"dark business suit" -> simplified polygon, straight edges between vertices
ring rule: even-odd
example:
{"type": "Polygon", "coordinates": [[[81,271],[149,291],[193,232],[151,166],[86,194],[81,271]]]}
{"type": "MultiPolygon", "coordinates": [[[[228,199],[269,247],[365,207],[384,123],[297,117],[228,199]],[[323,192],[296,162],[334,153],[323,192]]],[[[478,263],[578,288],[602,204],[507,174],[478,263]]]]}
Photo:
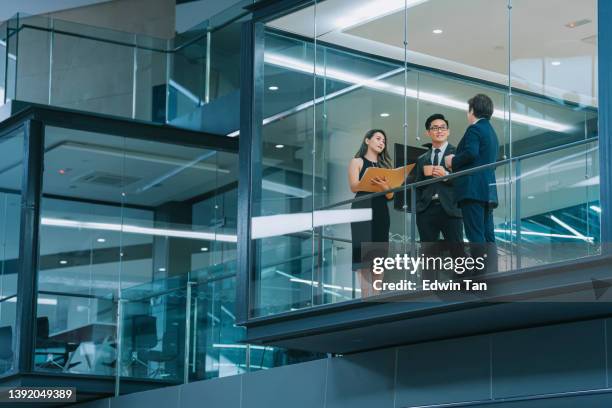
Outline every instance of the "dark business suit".
{"type": "MultiPolygon", "coordinates": [[[[493,210],[498,204],[498,200],[496,184],[495,169],[491,168],[457,178],[454,182],[455,197],[461,208],[466,236],[470,244],[477,244],[471,255],[481,255],[485,249],[484,245],[488,244],[489,249],[488,256],[494,255],[494,246],[495,238],[494,233],[493,210]]],[[[452,172],[457,172],[495,162],[498,156],[499,144],[496,133],[492,127],[489,120],[483,118],[468,127],[456,150],[455,156],[452,160],[452,172]]],[[[487,267],[490,271],[495,261],[491,260],[487,267]]]]}
{"type": "MultiPolygon", "coordinates": [[[[423,254],[427,256],[443,256],[442,251],[447,250],[455,257],[464,256],[462,249],[463,235],[463,228],[461,218],[461,211],[456,202],[453,189],[452,180],[444,180],[444,178],[438,178],[438,182],[416,189],[416,203],[417,223],[423,254]],[[441,243],[439,239],[441,232],[444,238],[441,243]]],[[[417,159],[415,171],[415,182],[433,178],[433,176],[424,176],[424,166],[432,164],[432,153],[436,152],[432,148],[417,159]]],[[[443,155],[439,152],[439,164],[449,171],[444,164],[444,157],[455,152],[455,147],[448,144],[443,155]]],[[[432,270],[432,274],[423,278],[436,278],[432,270]]]]}

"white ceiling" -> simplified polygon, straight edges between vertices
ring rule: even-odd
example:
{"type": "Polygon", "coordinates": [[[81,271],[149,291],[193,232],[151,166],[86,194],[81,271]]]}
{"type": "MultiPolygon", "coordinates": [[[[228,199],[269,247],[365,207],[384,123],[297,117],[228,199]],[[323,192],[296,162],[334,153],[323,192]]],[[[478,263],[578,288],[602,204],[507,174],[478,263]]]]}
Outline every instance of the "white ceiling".
{"type": "MultiPolygon", "coordinates": [[[[349,48],[402,61],[405,55],[409,62],[503,84],[507,83],[508,67],[508,11],[505,0],[410,0],[408,4],[415,4],[406,13],[403,9],[404,0],[328,0],[268,23],[271,27],[309,37],[349,48]],[[343,29],[342,21],[356,21],[363,21],[343,29]],[[432,29],[443,29],[443,34],[433,34],[432,29]],[[402,46],[406,37],[407,50],[402,46]]],[[[513,79],[513,85],[532,91],[593,106],[597,105],[596,45],[592,42],[597,32],[596,0],[512,0],[512,60],[510,69],[513,79]],[[585,19],[591,21],[574,28],[565,27],[567,23],[585,19]],[[561,65],[552,65],[552,61],[560,61],[561,65]]]]}

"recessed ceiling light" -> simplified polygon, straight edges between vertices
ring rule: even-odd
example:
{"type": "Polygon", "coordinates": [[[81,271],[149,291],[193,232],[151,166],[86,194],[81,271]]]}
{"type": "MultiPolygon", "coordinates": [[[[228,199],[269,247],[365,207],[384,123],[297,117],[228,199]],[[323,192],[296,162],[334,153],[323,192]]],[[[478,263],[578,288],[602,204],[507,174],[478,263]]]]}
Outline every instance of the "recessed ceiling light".
{"type": "Polygon", "coordinates": [[[561,64],[561,62],[559,61],[553,61],[552,60],[551,65],[556,66],[562,65],[561,64]]]}
{"type": "Polygon", "coordinates": [[[283,144],[277,144],[274,146],[278,149],[280,149],[284,148],[284,145],[283,144]]]}
{"type": "Polygon", "coordinates": [[[201,250],[203,252],[207,252],[208,251],[208,247],[202,247],[201,250]]]}
{"type": "Polygon", "coordinates": [[[435,29],[431,32],[433,32],[433,34],[439,34],[443,33],[443,30],[441,29],[435,29]]]}
{"type": "Polygon", "coordinates": [[[379,115],[384,118],[391,116],[390,115],[390,114],[385,112],[384,112],[379,115]]]}
{"type": "Polygon", "coordinates": [[[159,270],[157,271],[161,272],[165,272],[166,270],[166,268],[162,267],[157,269],[159,270]]]}
{"type": "Polygon", "coordinates": [[[65,265],[69,262],[66,260],[61,260],[58,262],[62,265],[65,265]]]}
{"type": "Polygon", "coordinates": [[[103,243],[107,241],[106,240],[105,238],[97,238],[97,240],[95,240],[99,243],[103,243]]]}
{"type": "Polygon", "coordinates": [[[277,86],[270,86],[267,88],[271,91],[276,91],[280,88],[277,86]]]}

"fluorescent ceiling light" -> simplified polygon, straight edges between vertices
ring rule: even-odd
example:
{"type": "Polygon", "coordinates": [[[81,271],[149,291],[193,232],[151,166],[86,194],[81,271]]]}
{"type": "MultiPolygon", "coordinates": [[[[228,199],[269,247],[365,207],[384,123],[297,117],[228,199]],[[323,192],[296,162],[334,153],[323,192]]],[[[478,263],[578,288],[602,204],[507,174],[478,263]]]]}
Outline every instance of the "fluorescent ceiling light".
{"type": "Polygon", "coordinates": [[[573,234],[579,239],[590,241],[594,240],[593,239],[592,237],[587,237],[579,232],[568,224],[564,222],[555,216],[550,214],[549,218],[559,225],[573,234]]]}
{"type": "Polygon", "coordinates": [[[310,212],[252,217],[252,238],[255,239],[278,236],[310,230],[314,228],[327,225],[346,224],[354,222],[368,221],[372,219],[372,212],[371,208],[361,209],[325,210],[310,212]]]}
{"type": "Polygon", "coordinates": [[[599,206],[591,205],[590,208],[591,209],[596,212],[600,214],[601,214],[601,208],[599,206]]]}
{"type": "Polygon", "coordinates": [[[267,88],[271,91],[276,91],[280,88],[277,86],[270,86],[267,88]]]}
{"type": "Polygon", "coordinates": [[[203,232],[183,230],[143,227],[134,225],[96,222],[78,221],[55,218],[41,217],[41,225],[60,227],[95,230],[114,231],[128,233],[158,236],[184,238],[203,240],[207,240],[237,243],[237,235],[210,233],[212,232],[203,232]]]}
{"type": "MultiPolygon", "coordinates": [[[[343,82],[353,84],[357,87],[364,87],[404,97],[408,97],[457,109],[467,111],[468,105],[466,101],[460,101],[437,94],[419,91],[385,82],[375,77],[366,77],[354,74],[350,72],[329,67],[318,66],[315,71],[313,65],[297,59],[274,53],[266,53],[264,59],[266,63],[287,69],[291,69],[309,74],[313,74],[343,82]]],[[[511,113],[512,122],[538,127],[559,132],[567,132],[572,126],[548,120],[517,113],[511,113]]],[[[508,112],[497,109],[493,112],[493,117],[504,120],[508,118],[508,112]]],[[[293,113],[311,106],[312,102],[306,103],[292,109],[293,113]]],[[[331,94],[321,100],[331,99],[331,94]]]]}
{"type": "Polygon", "coordinates": [[[443,33],[443,30],[439,29],[434,29],[432,32],[435,34],[439,34],[443,33]]]}
{"type": "Polygon", "coordinates": [[[572,187],[585,187],[596,186],[600,185],[600,176],[594,176],[576,183],[571,186],[572,187]]]}
{"type": "Polygon", "coordinates": [[[274,148],[280,149],[284,148],[284,145],[282,144],[278,144],[274,146],[276,147],[274,148]]]}
{"type": "Polygon", "coordinates": [[[390,116],[390,114],[385,112],[383,113],[381,113],[380,116],[384,118],[386,118],[390,116]]]}
{"type": "Polygon", "coordinates": [[[359,6],[355,6],[347,13],[345,13],[334,21],[334,25],[337,30],[345,30],[354,26],[383,17],[408,8],[413,7],[428,1],[429,0],[370,0],[359,6]]]}
{"type": "MultiPolygon", "coordinates": [[[[521,235],[532,236],[550,237],[554,238],[569,239],[580,239],[586,241],[592,241],[595,239],[592,237],[588,237],[584,236],[584,238],[579,237],[575,235],[560,234],[531,231],[521,230],[521,235]]],[[[518,233],[514,230],[503,229],[495,229],[494,232],[515,235],[518,233]]]]}
{"type": "Polygon", "coordinates": [[[262,182],[262,188],[266,190],[300,198],[305,198],[311,196],[312,194],[311,192],[300,188],[289,186],[285,184],[271,181],[264,179],[262,182]]]}
{"type": "Polygon", "coordinates": [[[168,84],[172,87],[184,95],[198,106],[202,106],[204,103],[204,101],[196,95],[183,86],[179,84],[179,83],[172,79],[169,79],[168,84]]]}
{"type": "Polygon", "coordinates": [[[559,61],[553,61],[552,60],[551,65],[556,66],[562,65],[561,64],[561,62],[559,61]]]}
{"type": "MultiPolygon", "coordinates": [[[[38,304],[43,305],[57,305],[57,299],[51,298],[44,298],[38,297],[37,302],[38,304]]],[[[6,302],[15,303],[17,302],[17,297],[13,297],[7,300],[6,301],[6,302]]]]}
{"type": "Polygon", "coordinates": [[[220,168],[214,164],[193,162],[199,159],[187,159],[137,151],[92,144],[76,142],[66,142],[60,145],[61,147],[79,152],[85,152],[105,155],[125,159],[130,159],[180,167],[188,163],[191,168],[202,170],[207,170],[226,174],[230,173],[230,170],[220,168]]]}
{"type": "Polygon", "coordinates": [[[260,350],[265,350],[266,346],[251,345],[243,344],[223,344],[215,343],[211,346],[214,348],[220,348],[241,349],[247,349],[245,348],[260,350]]]}

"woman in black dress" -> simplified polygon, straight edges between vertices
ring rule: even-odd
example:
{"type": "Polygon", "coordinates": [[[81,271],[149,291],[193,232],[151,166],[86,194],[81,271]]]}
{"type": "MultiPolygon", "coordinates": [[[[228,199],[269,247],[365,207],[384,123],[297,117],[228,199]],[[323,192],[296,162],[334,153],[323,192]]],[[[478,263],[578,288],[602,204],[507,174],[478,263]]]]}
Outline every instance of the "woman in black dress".
{"type": "MultiPolygon", "coordinates": [[[[351,223],[352,253],[353,270],[357,270],[359,274],[362,299],[378,292],[372,287],[372,280],[371,264],[373,256],[386,256],[386,250],[389,239],[390,220],[388,206],[388,200],[393,199],[393,193],[382,195],[352,203],[351,208],[355,209],[372,208],[372,220],[351,223]],[[376,243],[370,247],[374,250],[362,253],[362,244],[366,246],[370,243],[376,243]]],[[[356,193],[355,197],[361,197],[371,193],[360,191],[357,186],[368,167],[378,167],[391,168],[391,161],[387,149],[387,138],[385,132],[379,129],[372,129],[367,132],[358,151],[349,164],[349,185],[352,192],[356,193]]],[[[381,191],[388,190],[389,186],[385,178],[374,178],[371,183],[379,186],[381,191]]],[[[376,279],[382,279],[382,275],[378,275],[376,279]]]]}

